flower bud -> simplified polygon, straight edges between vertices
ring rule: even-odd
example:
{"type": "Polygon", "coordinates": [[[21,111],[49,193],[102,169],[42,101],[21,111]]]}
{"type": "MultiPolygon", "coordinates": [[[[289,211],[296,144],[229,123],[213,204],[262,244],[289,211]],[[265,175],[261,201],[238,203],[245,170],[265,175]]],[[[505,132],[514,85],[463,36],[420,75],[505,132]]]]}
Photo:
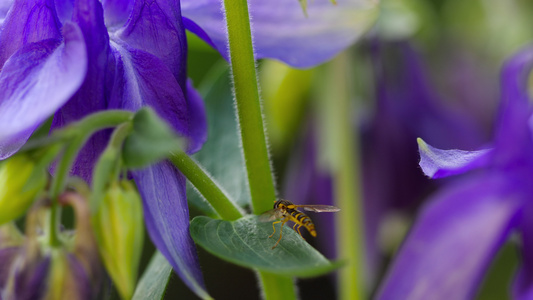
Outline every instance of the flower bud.
{"type": "Polygon", "coordinates": [[[0,162],[0,225],[15,219],[23,215],[33,202],[39,192],[45,187],[46,181],[46,175],[44,171],[36,166],[36,162],[29,157],[31,156],[24,154],[19,154],[4,161],[0,162]]]}
{"type": "Polygon", "coordinates": [[[99,246],[100,253],[103,259],[104,263],[120,294],[123,299],[130,299],[134,292],[138,268],[144,237],[142,209],[141,200],[135,188],[127,181],[113,182],[105,193],[104,198],[101,202],[96,213],[93,218],[93,225],[99,246]]]}

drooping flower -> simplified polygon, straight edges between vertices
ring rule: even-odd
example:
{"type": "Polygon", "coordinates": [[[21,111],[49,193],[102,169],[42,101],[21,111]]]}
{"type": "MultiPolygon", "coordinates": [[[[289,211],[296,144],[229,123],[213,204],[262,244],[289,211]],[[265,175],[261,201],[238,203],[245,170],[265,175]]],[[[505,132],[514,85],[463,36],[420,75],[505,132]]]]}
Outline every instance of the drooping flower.
{"type": "MultiPolygon", "coordinates": [[[[189,139],[188,152],[194,152],[200,148],[206,137],[203,103],[186,78],[186,42],[184,29],[181,22],[179,2],[173,1],[107,1],[87,0],[65,1],[39,0],[22,1],[16,0],[12,5],[3,22],[0,37],[0,127],[0,157],[5,158],[16,152],[26,141],[34,130],[55,112],[52,127],[56,129],[96,111],[113,108],[133,110],[149,105],[179,133],[189,139]]],[[[187,285],[201,297],[206,294],[194,244],[189,235],[188,209],[185,194],[185,178],[169,163],[161,163],[132,172],[143,199],[147,229],[154,243],[166,257],[187,285]]],[[[108,134],[102,131],[91,138],[78,156],[73,172],[89,180],[96,160],[107,143],[108,134]]]]}
{"type": "Polygon", "coordinates": [[[533,63],[533,48],[528,48],[511,58],[505,65],[502,72],[500,116],[493,143],[493,148],[475,151],[445,150],[434,148],[419,139],[421,160],[420,165],[425,174],[434,179],[467,172],[461,181],[455,181],[433,197],[424,209],[396,257],[380,289],[378,299],[471,299],[476,295],[476,291],[498,250],[506,241],[511,233],[517,232],[521,240],[522,265],[514,282],[513,294],[516,299],[530,299],[533,295],[533,259],[531,255],[533,244],[533,207],[530,200],[533,193],[531,182],[533,174],[533,138],[531,97],[528,93],[528,85],[533,63]]]}

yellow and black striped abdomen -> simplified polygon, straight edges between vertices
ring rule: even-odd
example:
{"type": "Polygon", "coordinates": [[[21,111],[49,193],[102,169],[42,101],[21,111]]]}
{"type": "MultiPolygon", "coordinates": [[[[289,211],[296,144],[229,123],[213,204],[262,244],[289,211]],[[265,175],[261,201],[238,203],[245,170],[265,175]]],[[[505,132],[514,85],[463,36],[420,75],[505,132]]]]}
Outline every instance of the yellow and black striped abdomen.
{"type": "Polygon", "coordinates": [[[291,221],[306,228],[313,237],[316,237],[316,232],[315,227],[312,221],[308,216],[301,212],[297,210],[293,209],[288,209],[287,212],[291,217],[291,221]]]}

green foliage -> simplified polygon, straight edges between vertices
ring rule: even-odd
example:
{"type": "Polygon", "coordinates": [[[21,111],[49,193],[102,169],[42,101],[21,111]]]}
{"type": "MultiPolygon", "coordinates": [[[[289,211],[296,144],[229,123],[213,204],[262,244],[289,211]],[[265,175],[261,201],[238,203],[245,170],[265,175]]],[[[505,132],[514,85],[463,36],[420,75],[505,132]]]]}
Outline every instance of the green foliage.
{"type": "Polygon", "coordinates": [[[270,273],[287,276],[308,277],[321,275],[336,269],[342,265],[338,262],[331,263],[305,241],[293,230],[288,226],[284,227],[282,240],[276,248],[272,249],[279,236],[280,228],[278,224],[273,238],[269,238],[273,231],[271,222],[259,222],[256,216],[248,216],[233,222],[213,219],[202,216],[193,219],[190,227],[191,235],[195,242],[214,255],[238,265],[270,273]]]}
{"type": "MultiPolygon", "coordinates": [[[[212,70],[200,89],[204,97],[206,109],[209,136],[207,141],[199,152],[192,157],[200,163],[205,170],[224,188],[228,195],[240,206],[250,205],[249,194],[242,151],[239,146],[239,138],[237,130],[237,125],[228,74],[227,64],[225,62],[212,70]],[[204,86],[209,88],[202,88],[204,86]]],[[[188,193],[189,203],[203,212],[210,215],[214,214],[212,208],[196,193],[188,193]]]]}
{"type": "Polygon", "coordinates": [[[164,295],[172,269],[172,268],[165,258],[160,252],[156,252],[153,256],[148,267],[144,273],[138,284],[134,294],[132,300],[157,299],[162,299],[164,295]]]}
{"type": "Polygon", "coordinates": [[[167,123],[165,123],[151,108],[143,108],[136,113],[133,120],[133,131],[124,142],[123,153],[123,160],[125,165],[130,168],[139,168],[154,163],[167,157],[169,152],[183,147],[183,143],[176,135],[167,123]]]}

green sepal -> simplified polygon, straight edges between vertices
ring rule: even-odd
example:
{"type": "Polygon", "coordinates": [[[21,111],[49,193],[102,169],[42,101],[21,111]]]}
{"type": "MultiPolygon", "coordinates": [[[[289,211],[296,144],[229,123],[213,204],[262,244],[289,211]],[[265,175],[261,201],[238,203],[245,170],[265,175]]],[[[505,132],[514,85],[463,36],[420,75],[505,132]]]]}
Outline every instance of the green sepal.
{"type": "Polygon", "coordinates": [[[125,140],[123,148],[123,161],[125,165],[130,168],[141,168],[161,160],[168,156],[169,152],[177,149],[184,148],[184,141],[177,136],[168,124],[164,121],[150,108],[143,108],[136,113],[133,119],[133,131],[125,140]]]}
{"type": "Polygon", "coordinates": [[[8,159],[0,162],[0,225],[16,219],[24,214],[31,205],[39,193],[45,188],[47,177],[44,169],[40,168],[37,161],[36,161],[26,153],[22,153],[11,157],[8,159]]]}
{"type": "MultiPolygon", "coordinates": [[[[298,0],[302,9],[303,13],[306,16],[304,17],[308,17],[307,10],[307,0],[298,0]]],[[[331,0],[334,1],[336,0],[331,0]]]]}
{"type": "Polygon", "coordinates": [[[129,181],[113,182],[107,190],[95,214],[92,218],[92,223],[98,246],[102,259],[107,270],[117,287],[120,294],[123,299],[130,299],[133,294],[137,278],[137,274],[144,237],[142,206],[140,197],[134,186],[129,181]]]}
{"type": "Polygon", "coordinates": [[[24,240],[24,236],[22,233],[14,223],[15,222],[9,222],[0,226],[0,249],[19,246],[23,245],[24,240]]]}
{"type": "Polygon", "coordinates": [[[213,219],[202,216],[194,218],[191,222],[190,229],[191,235],[195,242],[214,255],[233,263],[245,267],[274,274],[295,277],[312,277],[328,273],[342,266],[343,262],[330,262],[325,257],[312,247],[289,226],[284,226],[282,240],[276,248],[272,249],[279,237],[280,225],[276,225],[276,233],[273,237],[269,238],[273,231],[272,222],[259,222],[256,216],[248,216],[235,221],[228,221],[213,219]]]}
{"type": "Polygon", "coordinates": [[[51,262],[50,263],[50,267],[48,271],[48,284],[46,293],[43,299],[60,299],[64,300],[69,299],[83,299],[84,295],[80,294],[83,290],[82,286],[87,283],[83,282],[79,282],[80,278],[80,274],[77,274],[70,261],[68,252],[64,249],[60,248],[51,248],[49,253],[51,262]]]}
{"type": "Polygon", "coordinates": [[[100,156],[96,165],[93,172],[93,178],[91,194],[90,204],[92,213],[98,210],[100,203],[104,197],[105,191],[111,181],[112,182],[116,181],[117,178],[113,178],[117,171],[120,165],[119,154],[119,150],[108,146],[100,156]]]}

